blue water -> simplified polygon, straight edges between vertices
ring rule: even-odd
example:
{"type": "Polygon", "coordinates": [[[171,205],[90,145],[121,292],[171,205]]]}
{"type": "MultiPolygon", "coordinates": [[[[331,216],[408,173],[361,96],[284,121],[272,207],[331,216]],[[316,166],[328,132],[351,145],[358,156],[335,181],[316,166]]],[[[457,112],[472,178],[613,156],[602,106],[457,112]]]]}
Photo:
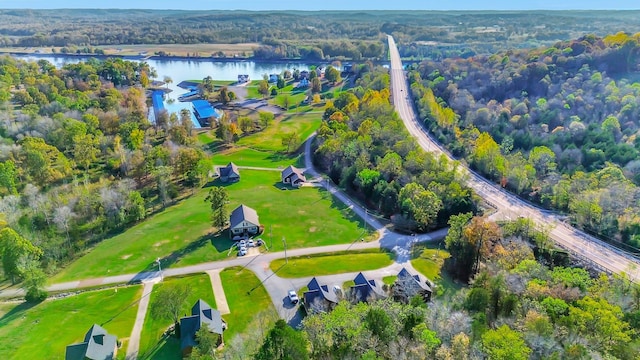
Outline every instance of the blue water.
{"type": "MultiPolygon", "coordinates": [[[[168,112],[179,114],[182,109],[190,109],[195,127],[200,128],[200,125],[193,114],[192,107],[189,102],[179,102],[178,97],[190,90],[181,88],[176,85],[185,80],[201,80],[210,75],[215,80],[225,80],[236,81],[239,74],[248,74],[252,80],[262,79],[264,74],[279,74],[285,70],[308,70],[311,64],[296,62],[256,62],[243,60],[228,62],[201,60],[162,60],[149,60],[145,61],[158,72],[156,80],[162,81],[168,75],[173,81],[168,87],[171,91],[165,97],[164,105],[168,112]]],[[[48,56],[12,55],[16,58],[27,60],[46,60],[58,67],[62,67],[65,63],[76,63],[82,61],[86,61],[89,57],[65,56],[48,56]]],[[[125,60],[140,61],[136,58],[125,58],[125,60]]]]}

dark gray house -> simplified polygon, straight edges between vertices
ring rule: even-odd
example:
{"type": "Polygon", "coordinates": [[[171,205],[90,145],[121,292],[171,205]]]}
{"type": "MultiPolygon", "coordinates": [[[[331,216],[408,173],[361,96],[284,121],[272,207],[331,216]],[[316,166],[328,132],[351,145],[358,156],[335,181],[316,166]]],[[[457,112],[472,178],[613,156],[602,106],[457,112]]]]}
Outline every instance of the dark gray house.
{"type": "Polygon", "coordinates": [[[223,320],[219,311],[210,307],[205,301],[199,299],[194,305],[191,310],[191,316],[180,318],[180,343],[183,356],[189,354],[194,346],[197,345],[196,333],[203,325],[206,325],[211,333],[219,334],[219,345],[223,344],[223,333],[227,326],[225,321],[223,320]]]}
{"type": "Polygon", "coordinates": [[[283,184],[288,184],[294,187],[299,187],[306,182],[306,178],[303,173],[303,171],[294,167],[290,165],[281,172],[281,180],[283,184]]]}
{"type": "Polygon", "coordinates": [[[367,279],[362,273],[359,273],[354,280],[355,285],[350,288],[351,299],[352,298],[354,302],[367,302],[386,298],[386,295],[381,287],[381,284],[376,283],[376,281],[367,279]]]}
{"type": "Polygon", "coordinates": [[[418,275],[413,275],[406,270],[406,268],[404,268],[397,274],[397,279],[390,289],[394,300],[408,303],[410,299],[416,296],[420,296],[426,302],[430,301],[432,293],[432,290],[430,284],[427,279],[423,279],[418,275]]]}
{"type": "Polygon", "coordinates": [[[320,285],[318,281],[315,277],[307,284],[308,290],[303,294],[304,306],[308,314],[309,313],[322,313],[330,311],[338,304],[339,300],[337,294],[333,291],[329,289],[327,285],[320,285]]]}
{"type": "Polygon", "coordinates": [[[94,324],[85,335],[84,342],[67,346],[65,354],[65,360],[84,360],[88,359],[93,360],[111,360],[115,358],[117,354],[117,340],[116,336],[108,334],[106,330],[97,324],[94,324]]]}
{"type": "Polygon", "coordinates": [[[224,167],[218,167],[217,172],[221,182],[235,182],[240,180],[240,173],[238,167],[232,162],[224,167]]]}

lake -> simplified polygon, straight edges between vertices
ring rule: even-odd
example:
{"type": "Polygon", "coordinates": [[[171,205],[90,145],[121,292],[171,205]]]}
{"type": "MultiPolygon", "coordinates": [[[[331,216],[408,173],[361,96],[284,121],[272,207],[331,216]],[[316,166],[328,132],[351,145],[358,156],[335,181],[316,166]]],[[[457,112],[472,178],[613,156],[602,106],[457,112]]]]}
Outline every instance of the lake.
{"type": "MultiPolygon", "coordinates": [[[[169,59],[151,59],[145,60],[157,73],[157,80],[161,80],[167,75],[174,81],[167,87],[173,91],[166,96],[165,107],[169,112],[179,113],[181,109],[186,108],[191,109],[190,103],[179,102],[177,98],[188,91],[176,86],[183,80],[201,80],[209,75],[215,80],[223,80],[236,81],[239,74],[248,74],[252,80],[262,79],[263,74],[280,73],[287,69],[292,71],[295,69],[308,70],[311,64],[303,62],[256,62],[247,60],[229,61],[218,61],[206,59],[201,60],[169,59]]],[[[58,67],[62,67],[65,63],[75,63],[88,60],[90,57],[68,56],[24,55],[11,55],[19,59],[36,61],[41,60],[46,60],[58,67]]],[[[142,61],[138,58],[130,58],[124,57],[123,59],[131,61],[142,61]]],[[[193,116],[194,124],[200,127],[193,116]]]]}

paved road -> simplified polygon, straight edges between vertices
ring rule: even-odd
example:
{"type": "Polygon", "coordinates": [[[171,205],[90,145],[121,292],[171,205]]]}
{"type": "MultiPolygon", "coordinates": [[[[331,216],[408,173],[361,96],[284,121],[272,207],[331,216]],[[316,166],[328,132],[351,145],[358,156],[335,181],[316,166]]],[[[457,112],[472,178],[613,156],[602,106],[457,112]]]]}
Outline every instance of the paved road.
{"type": "MultiPolygon", "coordinates": [[[[538,224],[551,227],[550,238],[560,246],[579,256],[587,259],[602,269],[614,273],[626,272],[633,281],[640,282],[640,277],[637,271],[632,271],[640,262],[622,251],[609,246],[602,242],[562,223],[558,218],[548,212],[528,204],[515,196],[501,189],[467,168],[463,168],[468,178],[468,183],[478,194],[491,203],[498,209],[499,214],[495,215],[507,219],[514,219],[520,216],[531,218],[538,224]]],[[[449,153],[433,140],[424,129],[415,112],[409,95],[407,81],[396,45],[392,36],[388,36],[391,64],[390,70],[393,102],[408,131],[425,150],[440,154],[444,154],[453,160],[449,153]]]]}

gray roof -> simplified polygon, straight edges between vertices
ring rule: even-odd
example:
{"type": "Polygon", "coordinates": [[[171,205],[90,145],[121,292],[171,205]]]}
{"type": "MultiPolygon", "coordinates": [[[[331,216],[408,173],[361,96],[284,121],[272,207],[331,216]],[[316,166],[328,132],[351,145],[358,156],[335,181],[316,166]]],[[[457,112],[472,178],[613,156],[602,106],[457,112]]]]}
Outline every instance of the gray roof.
{"type": "Polygon", "coordinates": [[[322,312],[326,311],[328,307],[339,302],[337,295],[332,291],[330,291],[327,285],[320,285],[315,277],[307,284],[308,291],[303,294],[304,303],[307,308],[317,312],[322,312]]]}
{"type": "Polygon", "coordinates": [[[406,268],[402,268],[397,277],[396,284],[399,284],[404,287],[407,292],[412,296],[417,294],[421,290],[425,290],[432,293],[432,290],[428,284],[421,279],[419,275],[413,275],[406,270],[406,268]]]}
{"type": "Polygon", "coordinates": [[[218,168],[219,176],[224,177],[240,177],[240,173],[238,167],[232,162],[231,162],[224,167],[220,167],[218,168]]]}
{"type": "Polygon", "coordinates": [[[290,165],[281,172],[281,177],[283,180],[289,177],[291,177],[291,182],[292,184],[299,180],[306,182],[306,178],[303,173],[303,171],[294,167],[290,165]]]}
{"type": "Polygon", "coordinates": [[[233,228],[244,221],[246,221],[258,226],[260,225],[258,216],[255,210],[243,204],[233,210],[230,216],[230,227],[233,228]]]}
{"type": "Polygon", "coordinates": [[[222,335],[224,328],[224,323],[218,310],[212,308],[203,300],[199,299],[194,305],[191,310],[191,316],[180,318],[181,344],[181,349],[183,350],[187,347],[192,347],[196,345],[195,336],[198,330],[201,328],[202,324],[206,324],[210,332],[222,335]]]}
{"type": "Polygon", "coordinates": [[[356,301],[366,302],[373,299],[378,299],[385,298],[386,296],[380,286],[376,284],[375,280],[370,280],[366,279],[362,273],[359,273],[354,280],[355,285],[351,287],[352,294],[354,295],[356,301]]]}
{"type": "Polygon", "coordinates": [[[84,342],[67,346],[65,356],[65,360],[73,360],[77,359],[82,360],[86,359],[97,360],[111,360],[114,356],[114,349],[116,348],[117,340],[116,336],[108,334],[106,330],[95,323],[85,335],[84,342]]]}

